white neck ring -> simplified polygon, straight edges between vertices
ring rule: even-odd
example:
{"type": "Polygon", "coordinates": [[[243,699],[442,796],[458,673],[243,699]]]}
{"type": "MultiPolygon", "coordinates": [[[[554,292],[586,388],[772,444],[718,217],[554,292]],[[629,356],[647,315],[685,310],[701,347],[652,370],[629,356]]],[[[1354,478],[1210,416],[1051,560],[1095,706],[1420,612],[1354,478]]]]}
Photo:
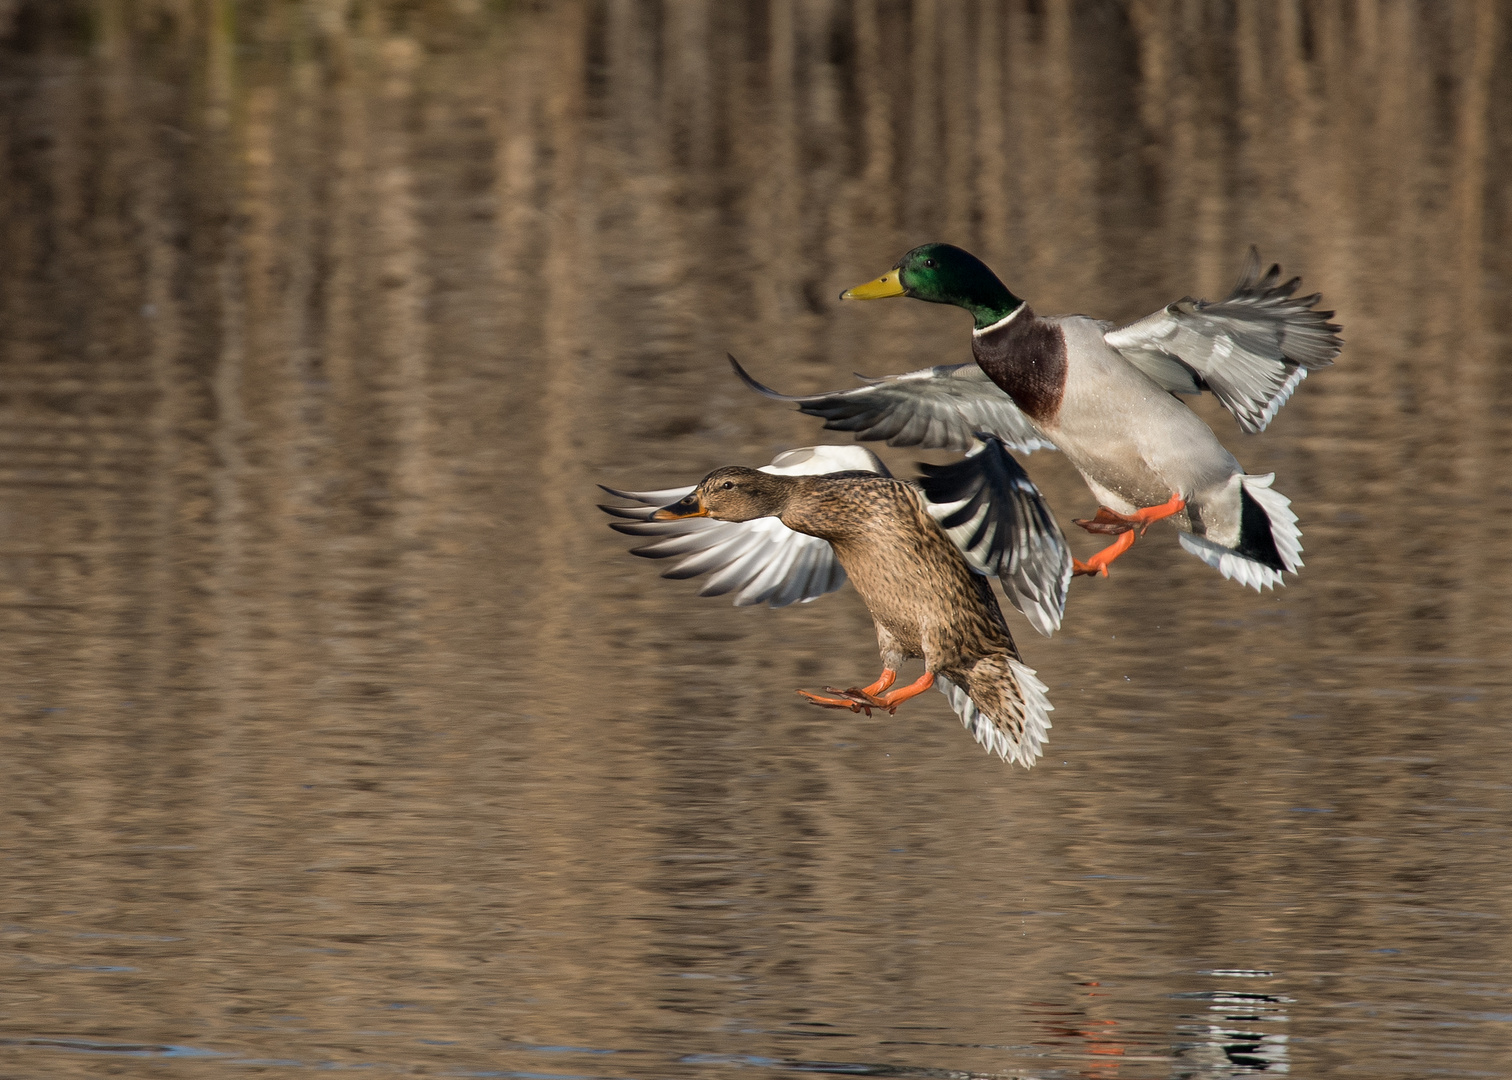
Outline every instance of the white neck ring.
{"type": "Polygon", "coordinates": [[[1001,319],[989,326],[973,330],[973,336],[978,337],[1004,328],[1028,306],[1022,300],[1017,308],[1001,319]]]}

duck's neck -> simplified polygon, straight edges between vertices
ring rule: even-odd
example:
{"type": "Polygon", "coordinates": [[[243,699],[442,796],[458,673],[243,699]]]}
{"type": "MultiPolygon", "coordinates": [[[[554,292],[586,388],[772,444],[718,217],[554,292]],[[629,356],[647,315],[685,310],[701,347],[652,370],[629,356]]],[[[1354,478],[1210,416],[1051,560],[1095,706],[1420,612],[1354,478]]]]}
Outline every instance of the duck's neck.
{"type": "Polygon", "coordinates": [[[853,486],[832,476],[800,476],[791,478],[791,494],[778,517],[790,529],[825,540],[836,545],[842,545],[859,533],[865,533],[867,525],[874,516],[874,510],[853,486]]]}
{"type": "Polygon", "coordinates": [[[980,333],[1001,323],[1026,307],[1025,302],[1010,291],[995,275],[988,274],[973,283],[971,291],[957,298],[956,303],[971,313],[974,319],[974,333],[980,333]]]}
{"type": "Polygon", "coordinates": [[[1032,319],[1033,313],[1024,301],[1018,300],[1016,304],[1005,314],[989,323],[983,324],[984,315],[976,315],[976,324],[973,330],[974,338],[994,333],[1005,328],[1020,316],[1026,313],[1032,319]]]}

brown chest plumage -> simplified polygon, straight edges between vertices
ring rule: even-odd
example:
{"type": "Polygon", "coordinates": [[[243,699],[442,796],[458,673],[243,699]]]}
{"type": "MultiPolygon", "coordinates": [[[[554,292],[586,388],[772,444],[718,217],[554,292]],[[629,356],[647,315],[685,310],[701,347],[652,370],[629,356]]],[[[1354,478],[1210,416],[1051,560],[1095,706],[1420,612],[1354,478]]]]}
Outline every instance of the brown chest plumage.
{"type": "Polygon", "coordinates": [[[1041,426],[1052,424],[1060,408],[1066,380],[1067,360],[1065,339],[1061,327],[1041,320],[1025,305],[1004,327],[973,338],[973,354],[978,364],[994,382],[1009,395],[1023,412],[1041,426]]]}
{"type": "Polygon", "coordinates": [[[988,582],[972,572],[956,546],[928,514],[916,493],[902,481],[880,478],[845,480],[818,478],[804,482],[805,494],[790,501],[781,518],[787,526],[828,540],[877,623],[887,631],[906,655],[927,657],[932,670],[954,670],[988,654],[1018,655],[988,582]]]}

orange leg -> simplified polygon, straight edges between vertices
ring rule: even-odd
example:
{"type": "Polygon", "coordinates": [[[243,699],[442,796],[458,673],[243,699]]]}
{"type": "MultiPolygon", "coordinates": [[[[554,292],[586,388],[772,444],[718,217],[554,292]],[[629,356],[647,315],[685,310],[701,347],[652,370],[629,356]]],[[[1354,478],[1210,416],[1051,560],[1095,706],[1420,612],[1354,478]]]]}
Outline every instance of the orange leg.
{"type": "Polygon", "coordinates": [[[899,704],[924,692],[933,686],[935,679],[934,673],[926,672],[917,680],[906,687],[895,690],[881,696],[878,700],[879,705],[886,708],[890,714],[894,712],[899,704]]]}
{"type": "Polygon", "coordinates": [[[1108,576],[1107,566],[1133,544],[1137,534],[1141,537],[1153,522],[1175,515],[1185,508],[1187,502],[1179,495],[1172,495],[1171,499],[1161,505],[1139,509],[1132,515],[1125,515],[1102,506],[1094,519],[1076,519],[1076,524],[1091,532],[1118,535],[1118,539],[1092,556],[1085,562],[1073,558],[1073,576],[1099,574],[1108,576]]]}
{"type": "Polygon", "coordinates": [[[1107,566],[1119,556],[1133,545],[1135,538],[1135,532],[1131,528],[1120,535],[1114,542],[1090,557],[1086,562],[1073,558],[1073,576],[1094,576],[1100,573],[1104,577],[1108,576],[1107,566]]]}
{"type": "Polygon", "coordinates": [[[897,675],[893,669],[884,669],[878,680],[866,688],[852,688],[841,690],[831,687],[825,687],[828,692],[843,696],[831,698],[801,690],[796,691],[814,704],[829,708],[847,708],[854,712],[864,712],[870,717],[872,708],[886,709],[891,715],[901,702],[917,695],[933,686],[934,674],[928,672],[913,684],[890,693],[878,693],[887,690],[895,683],[897,675]]]}

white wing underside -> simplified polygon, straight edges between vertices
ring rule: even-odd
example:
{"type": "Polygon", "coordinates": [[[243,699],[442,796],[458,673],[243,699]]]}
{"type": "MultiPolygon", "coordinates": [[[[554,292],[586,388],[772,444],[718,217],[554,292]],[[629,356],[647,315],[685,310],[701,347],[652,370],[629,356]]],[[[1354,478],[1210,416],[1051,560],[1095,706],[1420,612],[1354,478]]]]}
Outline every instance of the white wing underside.
{"type": "MultiPolygon", "coordinates": [[[[646,492],[622,491],[604,488],[614,496],[636,502],[640,506],[604,509],[631,521],[615,522],[613,528],[628,535],[654,538],[652,543],[631,550],[642,557],[679,559],[661,576],[680,579],[710,574],[698,595],[711,596],[733,593],[736,607],[766,603],[775,608],[812,600],[840,588],[848,578],[827,541],[789,529],[773,516],[735,524],[698,517],[658,523],[647,520],[654,510],[687,496],[693,486],[646,492]]],[[[781,475],[814,475],[853,470],[890,475],[879,459],[865,448],[854,446],[804,448],[785,452],[760,470],[781,475]]]]}

